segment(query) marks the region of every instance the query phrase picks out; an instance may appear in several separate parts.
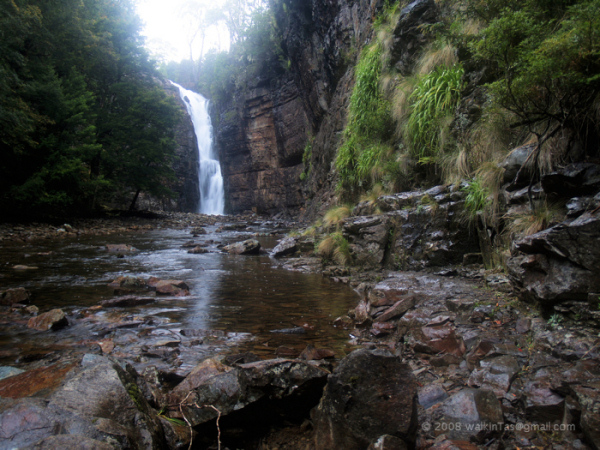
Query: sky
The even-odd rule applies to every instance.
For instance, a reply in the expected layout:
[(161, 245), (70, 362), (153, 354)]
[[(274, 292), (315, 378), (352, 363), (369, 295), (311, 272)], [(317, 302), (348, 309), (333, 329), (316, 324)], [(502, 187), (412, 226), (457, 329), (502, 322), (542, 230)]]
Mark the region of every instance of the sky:
[[(183, 6), (190, 0), (137, 0), (137, 11), (145, 26), (143, 34), (147, 37), (147, 46), (156, 58), (163, 61), (179, 61), (183, 59), (189, 59), (190, 55), (189, 43), (191, 34), (194, 30), (194, 24), (197, 23), (190, 14), (182, 13)], [(228, 35), (224, 26), (217, 27), (213, 26), (208, 29), (204, 47), (204, 53), (211, 48), (224, 50), (228, 48)], [(192, 48), (192, 55), (194, 60), (198, 60), (200, 55), (200, 40), (196, 39), (195, 44)], [(211, 6), (222, 4), (224, 0), (209, 0)], [(207, 0), (194, 0), (200, 3)]]

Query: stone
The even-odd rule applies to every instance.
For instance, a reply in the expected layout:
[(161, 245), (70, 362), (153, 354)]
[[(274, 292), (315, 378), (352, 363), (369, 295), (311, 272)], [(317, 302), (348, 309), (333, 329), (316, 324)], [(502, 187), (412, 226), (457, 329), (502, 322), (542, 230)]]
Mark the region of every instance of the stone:
[(283, 257), (292, 255), (298, 251), (297, 239), (290, 237), (280, 240), (277, 245), (273, 249), (270, 254), (273, 257)]
[(205, 228), (201, 227), (194, 227), (190, 232), (191, 234), (195, 236), (199, 235), (203, 235), (207, 234), (207, 232)]
[(423, 387), (418, 390), (418, 399), (419, 403), (423, 408), (427, 409), (433, 406), (437, 405), (447, 399), (448, 395), (441, 385), (437, 384), (430, 384)]
[(386, 322), (392, 319), (398, 318), (411, 309), (414, 308), (416, 300), (416, 295), (408, 295), (402, 299), (398, 301), (389, 308), (385, 310), (379, 315), (375, 317), (375, 322)]
[(10, 376), (0, 380), (0, 397), (16, 399), (53, 391), (63, 382), (66, 376), (76, 365), (71, 361), (62, 361), (49, 366), (23, 371), (16, 376)]
[(15, 303), (29, 303), (31, 297), (31, 293), (24, 288), (20, 287), (21, 288), (16, 288), (4, 290), (0, 291), (0, 306), (10, 306)]
[(525, 410), (527, 419), (535, 423), (547, 423), (562, 420), (565, 408), (565, 398), (553, 391), (550, 381), (542, 379), (531, 381), (525, 384), (524, 390), (525, 398)]
[(259, 254), (261, 246), (258, 240), (250, 239), (245, 241), (231, 244), (224, 247), (223, 250), (231, 254), (242, 255), (254, 255)]
[(521, 176), (519, 180), (515, 180), (519, 171), (528, 161), (537, 144), (526, 144), (511, 151), (500, 165), (500, 167), (504, 169), (504, 183), (511, 183), (516, 182), (517, 185), (523, 182), (530, 173), (530, 169), (529, 166), (521, 172)]
[(516, 242), (514, 246), (515, 250), (507, 262), (508, 273), (512, 284), (522, 298), (528, 301), (550, 304), (558, 303), (564, 300), (587, 300), (588, 292), (596, 292), (600, 290), (600, 218), (587, 212), (576, 219), (566, 221)]
[(145, 279), (131, 276), (119, 276), (108, 285), (109, 287), (114, 288), (122, 288), (141, 289), (146, 288), (147, 284)]
[(27, 324), (27, 328), (32, 328), (36, 330), (41, 331), (57, 330), (64, 327), (69, 325), (68, 319), (66, 317), (65, 313), (60, 309), (54, 309), (52, 310), (34, 317), (30, 318)]
[(142, 305), (146, 305), (152, 303), (156, 301), (156, 299), (152, 297), (139, 297), (131, 295), (129, 296), (124, 296), (111, 299), (104, 300), (100, 302), (100, 305), (105, 308), (120, 307), (133, 307)]
[(414, 348), (415, 352), (434, 354), (443, 353), (461, 357), (466, 353), (466, 347), (464, 341), (456, 332), (452, 326), (445, 324), (440, 326), (425, 326), (412, 330), (409, 341), (409, 344)]
[(502, 408), (500, 402), (492, 391), (480, 389), (464, 389), (445, 400), (436, 412), (439, 415), (435, 416), (436, 423), (443, 424), (434, 430), (436, 435), (446, 434), (450, 439), (468, 440), (474, 440), (481, 443), (492, 437), (501, 435), (504, 430), (504, 421)]
[(469, 377), (468, 384), (470, 386), (480, 387), (484, 389), (491, 390), (495, 393), (497, 397), (502, 398), (509, 391), (511, 383), (516, 375), (520, 371), (520, 366), (517, 360), (511, 356), (504, 355), (498, 357), (487, 359), (480, 361), (480, 368), (473, 371)]
[(178, 280), (159, 280), (151, 285), (156, 291), (157, 295), (164, 295), (181, 297), (190, 295), (189, 287), (184, 281)]
[(24, 372), (24, 370), (18, 368), (7, 366), (0, 366), (0, 380), (11, 377), (17, 375), (18, 375)]
[(301, 353), (299, 357), (300, 359), (309, 360), (320, 360), (330, 358), (335, 358), (335, 353), (333, 350), (325, 348), (316, 348), (309, 344)]
[(230, 367), (214, 359), (207, 359), (197, 366), (169, 395), (169, 404), (178, 406), (173, 414), (183, 411), (183, 417), (194, 426), (214, 419), (219, 415), (218, 410), (223, 417), (261, 399), (270, 400), (280, 400), (293, 395), (298, 396), (307, 391), (318, 392), (322, 390), (328, 371), (299, 360), (280, 359), (250, 362)]
[(196, 246), (186, 252), (190, 254), (204, 254), (209, 252), (207, 249), (201, 246)]
[(600, 165), (597, 164), (580, 162), (571, 164), (557, 171), (542, 176), (541, 181), (542, 186), (546, 194), (558, 195), (563, 198), (570, 198), (597, 194), (600, 190)]
[(37, 442), (30, 447), (33, 450), (53, 450), (57, 449), (66, 450), (114, 450), (113, 446), (106, 442), (99, 441), (85, 436), (72, 434), (61, 434), (47, 437)]
[(129, 253), (138, 251), (137, 249), (130, 245), (124, 244), (108, 244), (107, 243), (106, 248), (109, 252), (120, 253)]
[(588, 441), (592, 446), (592, 448), (596, 450), (600, 449), (600, 381), (595, 381), (591, 383), (585, 383), (585, 385), (572, 387), (572, 390), (581, 408), (581, 412), (580, 425)]
[(417, 421), (416, 413), (417, 385), (410, 367), (388, 351), (360, 349), (353, 352), (342, 360), (329, 378), (322, 399), (312, 415), (315, 432), (314, 443), (316, 449), (342, 448), (347, 449), (364, 449), (383, 435), (392, 435), (402, 439), (409, 446), (414, 443)]

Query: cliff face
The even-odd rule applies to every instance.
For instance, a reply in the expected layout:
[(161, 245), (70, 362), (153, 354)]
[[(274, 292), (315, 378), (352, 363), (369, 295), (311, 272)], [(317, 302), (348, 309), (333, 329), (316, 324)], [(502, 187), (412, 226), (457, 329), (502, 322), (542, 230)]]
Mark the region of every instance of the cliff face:
[[(322, 201), (313, 202), (316, 208), (327, 200), (332, 183), (331, 168), (340, 135), (344, 126), (348, 100), (352, 85), (352, 70), (359, 48), (370, 36), (372, 19), (383, 2), (379, 0), (298, 0), (284, 4), (274, 0), (272, 6), (281, 37), (281, 48), (288, 59), (289, 69), (282, 73), (277, 71), (263, 76), (232, 95), (233, 100), (227, 105), (216, 105), (215, 144), (219, 153), (224, 177), (227, 212), (233, 213), (251, 209), (266, 213), (275, 213), (286, 209), (303, 210), (306, 200), (318, 193), (323, 196)], [(306, 155), (305, 164), (302, 159), (307, 146), (313, 150)], [(301, 175), (305, 170), (307, 175), (301, 181)]]

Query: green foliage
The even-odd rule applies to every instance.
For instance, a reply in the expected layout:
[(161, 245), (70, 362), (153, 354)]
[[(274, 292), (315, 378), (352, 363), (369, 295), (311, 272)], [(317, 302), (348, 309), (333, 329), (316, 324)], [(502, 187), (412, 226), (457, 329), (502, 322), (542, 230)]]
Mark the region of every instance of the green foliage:
[(302, 174), (300, 175), (300, 179), (303, 181), (309, 177), (312, 170), (312, 150), (313, 138), (311, 137), (307, 139), (307, 141), (304, 150), (302, 159), (304, 167)]
[(444, 128), (444, 119), (448, 116), (453, 114), (460, 98), (460, 93), (462, 85), (463, 68), (459, 64), (451, 67), (441, 66), (420, 78), (409, 98), (410, 110), (406, 128), (410, 152), (413, 157), (421, 162), (426, 163), (433, 161), (443, 150), (443, 142), (440, 135), (440, 130)]
[(478, 214), (479, 213), (484, 211), (490, 204), (489, 196), (489, 192), (486, 187), (482, 182), (480, 178), (477, 177), (462, 189), (467, 194), (465, 198), (465, 209), (468, 216), (471, 221), (474, 221)]
[(339, 190), (354, 192), (360, 187), (364, 189), (369, 187), (376, 178), (373, 170), (382, 164), (384, 159), (390, 154), (390, 147), (387, 143), (391, 133), (390, 121), (389, 102), (383, 98), (379, 86), (382, 69), (381, 54), (382, 50), (380, 45), (376, 43), (366, 47), (362, 50), (360, 59), (355, 69), (355, 83), (350, 100), (348, 122), (344, 132), (342, 144), (338, 150), (336, 161), (336, 167), (340, 176)]
[(320, 256), (326, 260), (331, 260), (341, 265), (348, 265), (352, 259), (349, 242), (343, 236), (342, 231), (336, 231), (325, 237), (318, 245), (317, 251)]
[[(13, 0), (0, 9), (0, 145), (4, 163), (0, 166), (0, 208), (15, 213), (44, 214), (82, 213), (111, 200), (126, 185), (130, 195), (140, 189), (155, 193), (167, 192), (160, 187), (169, 175), (164, 165), (157, 164), (157, 160), (168, 161), (173, 152), (173, 145), (169, 141), (178, 109), (152, 80), (157, 73), (142, 47), (143, 41), (139, 33), (140, 25), (132, 1), (90, 0), (67, 0), (57, 3), (40, 0)], [(130, 178), (144, 179), (134, 184)]]

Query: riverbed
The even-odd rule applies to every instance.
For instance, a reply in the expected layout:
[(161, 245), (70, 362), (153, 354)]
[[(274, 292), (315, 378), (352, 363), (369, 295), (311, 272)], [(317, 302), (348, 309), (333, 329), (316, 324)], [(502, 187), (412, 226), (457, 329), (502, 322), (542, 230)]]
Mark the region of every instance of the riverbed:
[[(103, 352), (127, 359), (140, 371), (151, 365), (184, 375), (200, 361), (217, 354), (230, 355), (251, 352), (262, 359), (298, 354), (309, 345), (333, 350), (338, 358), (351, 351), (349, 331), (334, 327), (333, 321), (356, 305), (359, 297), (350, 288), (317, 274), (307, 274), (283, 269), (280, 262), (267, 253), (284, 234), (260, 223), (247, 227), (226, 227), (219, 223), (205, 227), (206, 234), (192, 235), (189, 229), (156, 229), (145, 232), (130, 232), (101, 236), (92, 235), (43, 240), (23, 244), (5, 243), (0, 249), (0, 290), (22, 287), (31, 292), (31, 303), (38, 307), (40, 313), (59, 307), (67, 314), (69, 326), (55, 331), (33, 331), (26, 326), (29, 315), (23, 309), (0, 319), (0, 365), (23, 366), (38, 361), (54, 360), (72, 352)], [(155, 296), (148, 304), (131, 307), (108, 308), (99, 306), (102, 301), (115, 298), (115, 291), (107, 285), (120, 276), (182, 280), (189, 286), (189, 296)], [(258, 239), (264, 251), (256, 256), (233, 255), (222, 252), (222, 246), (249, 238)], [(107, 250), (107, 244), (124, 244), (136, 249), (130, 252), (112, 252)], [(192, 242), (207, 251), (201, 254), (187, 253)], [(151, 291), (139, 295), (154, 296)], [(30, 269), (14, 269), (19, 265)]]

